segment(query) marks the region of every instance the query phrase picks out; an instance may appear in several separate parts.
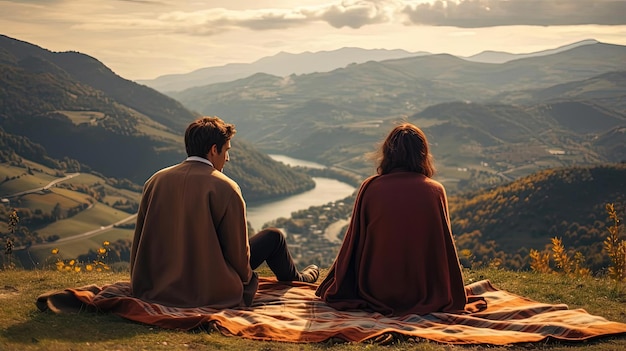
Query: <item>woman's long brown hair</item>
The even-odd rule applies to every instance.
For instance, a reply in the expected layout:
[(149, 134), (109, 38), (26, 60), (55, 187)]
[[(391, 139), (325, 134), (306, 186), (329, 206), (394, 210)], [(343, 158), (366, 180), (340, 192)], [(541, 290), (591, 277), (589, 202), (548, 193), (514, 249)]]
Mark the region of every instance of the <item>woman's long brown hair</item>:
[(428, 177), (432, 177), (435, 172), (432, 155), (430, 153), (427, 138), (421, 129), (410, 123), (402, 123), (394, 128), (389, 134), (381, 146), (379, 154), (380, 162), (377, 168), (377, 172), (382, 175), (388, 173), (392, 170), (398, 168), (423, 174)]

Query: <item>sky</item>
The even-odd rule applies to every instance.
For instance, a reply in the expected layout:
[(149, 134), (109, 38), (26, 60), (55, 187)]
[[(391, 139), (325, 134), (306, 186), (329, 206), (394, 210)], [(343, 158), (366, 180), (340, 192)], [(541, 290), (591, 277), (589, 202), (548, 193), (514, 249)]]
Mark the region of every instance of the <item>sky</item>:
[(51, 51), (77, 51), (96, 58), (122, 77), (132, 80), (153, 79), (161, 75), (187, 73), (197, 69), (235, 63), (248, 63), (282, 52), (294, 53), (328, 51), (346, 47), (359, 47), (367, 49), (402, 49), (411, 52), (447, 53), (459, 56), (469, 56), (488, 50), (516, 53), (530, 53), (554, 48), (588, 39), (594, 39), (606, 43), (626, 45), (626, 0), (331, 0), (38, 0), (0, 0), (0, 34), (31, 43)]

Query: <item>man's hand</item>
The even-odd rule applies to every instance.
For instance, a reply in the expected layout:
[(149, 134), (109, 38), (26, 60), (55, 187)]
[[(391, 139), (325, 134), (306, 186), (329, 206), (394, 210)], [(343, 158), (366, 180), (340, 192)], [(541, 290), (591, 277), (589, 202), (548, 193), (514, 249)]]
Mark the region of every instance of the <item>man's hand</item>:
[(250, 306), (252, 304), (256, 291), (257, 291), (259, 282), (258, 281), (258, 276), (257, 272), (253, 271), (250, 280), (248, 284), (244, 284), (243, 299), (246, 306)]

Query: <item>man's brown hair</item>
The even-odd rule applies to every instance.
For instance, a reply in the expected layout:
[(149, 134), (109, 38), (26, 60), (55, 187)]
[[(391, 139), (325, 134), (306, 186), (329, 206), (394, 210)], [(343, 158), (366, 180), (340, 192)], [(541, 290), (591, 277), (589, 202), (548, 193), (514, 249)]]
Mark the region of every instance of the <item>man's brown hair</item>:
[(223, 146), (233, 137), (236, 132), (235, 125), (226, 123), (218, 117), (211, 117), (205, 116), (197, 119), (188, 126), (185, 133), (185, 143), (186, 151), (188, 156), (197, 156), (206, 158), (209, 151), (213, 145), (217, 146), (218, 152), (222, 152)]

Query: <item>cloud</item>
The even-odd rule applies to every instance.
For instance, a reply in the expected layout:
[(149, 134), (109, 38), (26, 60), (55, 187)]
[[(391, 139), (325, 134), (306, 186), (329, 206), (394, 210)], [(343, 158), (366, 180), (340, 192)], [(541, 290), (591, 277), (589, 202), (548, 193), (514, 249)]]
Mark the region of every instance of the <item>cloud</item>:
[(335, 28), (349, 27), (352, 28), (359, 28), (365, 25), (388, 22), (392, 19), (394, 10), (393, 6), (393, 2), (385, 1), (355, 1), (349, 2), (345, 1), (339, 4), (335, 4), (320, 10), (314, 19), (325, 21)]
[(293, 27), (301, 26), (310, 21), (301, 13), (294, 11), (263, 9), (264, 10), (234, 11), (221, 8), (217, 9), (213, 9), (190, 12), (183, 12), (179, 11), (167, 13), (159, 16), (156, 20), (161, 23), (162, 27), (178, 33), (184, 33), (194, 35), (213, 35), (240, 28), (262, 31), (262, 30), (283, 29)]
[(601, 25), (626, 25), (626, 0), (471, 0), (449, 1), (438, 0), (431, 3), (413, 4), (405, 5), (401, 12), (407, 16), (408, 20), (407, 24), (445, 26), (471, 28), (516, 25), (547, 26), (596, 24)]
[(176, 27), (178, 32), (186, 32), (197, 35), (211, 35), (238, 28), (243, 28), (253, 30), (267, 30), (286, 29), (304, 26), (313, 22), (325, 22), (336, 28), (348, 27), (353, 28), (359, 28), (366, 25), (389, 22), (398, 8), (397, 6), (389, 7), (390, 3), (394, 4), (398, 2), (386, 0), (378, 1), (357, 0), (322, 5), (290, 8), (262, 9), (237, 11), (220, 8), (187, 12), (177, 11), (164, 14), (157, 18), (167, 26)]
[[(14, 4), (4, 9), (13, 9), (12, 13), (3, 15), (10, 21), (15, 18), (27, 18), (38, 23), (65, 26), (78, 30), (102, 33), (106, 32), (142, 35), (146, 33), (173, 34), (185, 34), (195, 36), (212, 36), (242, 29), (253, 31), (286, 30), (301, 28), (310, 25), (324, 25), (337, 29), (346, 28), (357, 29), (378, 24), (397, 24), (470, 28), (516, 25), (551, 26), (584, 24), (617, 25), (626, 25), (626, 0), (338, 0), (294, 2), (309, 6), (289, 6), (287, 1), (258, 0), (253, 5), (243, 0), (232, 6), (226, 0), (201, 0), (190, 2), (183, 2), (172, 0), (123, 0), (115, 1), (83, 0), (79, 2), (72, 0), (0, 0), (3, 4)], [(274, 9), (263, 4), (283, 3)], [(217, 7), (219, 2), (225, 7)]]
[(410, 25), (427, 25), (471, 28), (516, 25), (547, 26), (590, 24), (609, 25), (626, 25), (626, 0), (433, 0), (429, 2), (412, 0), (344, 0), (313, 6), (287, 8), (244, 10), (211, 9), (198, 11), (182, 12), (178, 11), (160, 16), (160, 20), (166, 21), (165, 26), (173, 25), (177, 32), (186, 32), (197, 35), (211, 35), (239, 28), (254, 30), (274, 30), (301, 27), (314, 22), (326, 23), (335, 28), (347, 27), (356, 29), (369, 25), (384, 23), (404, 23)]

